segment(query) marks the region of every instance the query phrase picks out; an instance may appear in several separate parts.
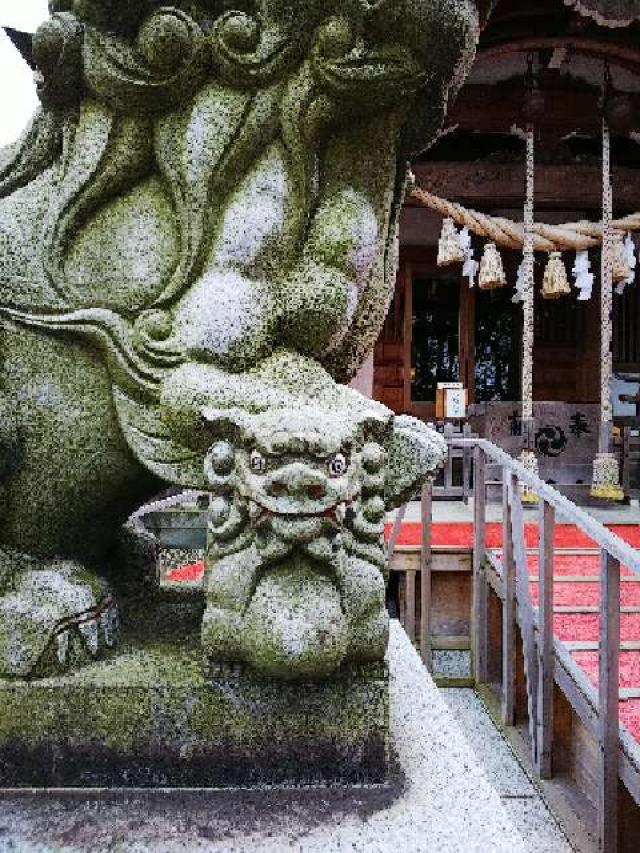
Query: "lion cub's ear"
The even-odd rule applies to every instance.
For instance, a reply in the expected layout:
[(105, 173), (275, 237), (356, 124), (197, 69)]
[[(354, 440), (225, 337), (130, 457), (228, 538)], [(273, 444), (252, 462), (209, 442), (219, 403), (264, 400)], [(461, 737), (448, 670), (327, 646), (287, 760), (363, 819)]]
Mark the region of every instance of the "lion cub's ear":
[(419, 488), (429, 477), (433, 476), (446, 457), (447, 449), (445, 441), (441, 435), (421, 421), (407, 415), (399, 415), (394, 418), (393, 434), (389, 449), (385, 495), (386, 509), (390, 510), (417, 497)]
[(367, 411), (362, 413), (356, 417), (356, 422), (361, 431), (365, 441), (374, 441), (381, 444), (385, 443), (390, 434), (391, 416), (390, 414)]
[(220, 439), (230, 440), (234, 445), (242, 444), (253, 437), (252, 418), (250, 414), (240, 408), (221, 409), (209, 407), (203, 407), (200, 411), (202, 429), (208, 440), (214, 441)]

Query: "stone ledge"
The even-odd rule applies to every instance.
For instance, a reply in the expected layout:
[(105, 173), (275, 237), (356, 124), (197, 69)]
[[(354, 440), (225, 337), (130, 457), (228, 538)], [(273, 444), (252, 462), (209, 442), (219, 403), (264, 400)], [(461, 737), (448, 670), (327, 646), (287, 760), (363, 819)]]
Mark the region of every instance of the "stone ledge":
[(0, 680), (0, 786), (12, 787), (214, 787), (263, 784), (384, 783), (388, 774), (388, 674), (385, 666), (348, 669), (329, 682), (290, 684), (259, 680), (236, 668), (219, 669), (208, 679), (202, 674), (200, 645), (193, 638), (179, 643), (138, 642), (109, 660), (94, 663), (68, 675), (29, 682)]

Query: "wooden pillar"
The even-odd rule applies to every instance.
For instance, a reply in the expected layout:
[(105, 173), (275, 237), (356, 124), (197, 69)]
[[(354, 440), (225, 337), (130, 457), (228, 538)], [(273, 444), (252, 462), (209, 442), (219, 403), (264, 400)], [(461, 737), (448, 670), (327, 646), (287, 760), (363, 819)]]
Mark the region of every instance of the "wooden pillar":
[(388, 557), (390, 563), (394, 554), (397, 541), (406, 512), (407, 506), (404, 504), (397, 509), (396, 515), (390, 536), (388, 542)]
[(485, 456), (481, 448), (474, 448), (474, 536), (473, 559), (473, 648), (474, 676), (477, 683), (486, 683), (488, 679), (488, 590), (484, 564), (486, 548), (486, 509)]
[(601, 853), (618, 853), (618, 798), (619, 756), (619, 662), (620, 640), (620, 563), (604, 550), (601, 554), (601, 594), (600, 617), (599, 672), (599, 761), (598, 786), (598, 839)]
[(540, 533), (539, 552), (539, 613), (538, 652), (539, 658), (537, 699), (538, 703), (536, 749), (536, 765), (539, 776), (544, 779), (551, 778), (552, 774), (554, 663), (553, 628), (553, 587), (555, 512), (554, 507), (541, 500), (539, 508), (539, 529)]
[(459, 337), (459, 354), (460, 374), (459, 379), (464, 385), (468, 392), (468, 399), (469, 403), (475, 402), (475, 310), (476, 288), (469, 287), (468, 279), (461, 276), (460, 281)]
[(416, 571), (412, 568), (407, 568), (405, 575), (405, 629), (411, 642), (414, 643), (415, 639), (415, 587)]
[(404, 373), (403, 392), (403, 411), (411, 412), (411, 393), (412, 379), (411, 375), (412, 365), (413, 308), (413, 272), (412, 263), (404, 262), (401, 268), (401, 278), (403, 282), (405, 310), (404, 317), (403, 344), (403, 369)]
[(432, 673), (432, 641), (431, 637), (432, 613), (432, 553), (431, 540), (432, 518), (432, 482), (427, 482), (423, 487), (421, 497), (422, 544), (421, 551), (421, 610), (420, 633), (420, 651), (422, 660), (428, 671)]
[(503, 682), (502, 711), (503, 725), (513, 726), (515, 722), (516, 675), (516, 610), (516, 578), (512, 531), (512, 513), (509, 492), (515, 493), (517, 487), (517, 478), (508, 469), (503, 469), (503, 526), (502, 562), (504, 591), (502, 622), (502, 678)]

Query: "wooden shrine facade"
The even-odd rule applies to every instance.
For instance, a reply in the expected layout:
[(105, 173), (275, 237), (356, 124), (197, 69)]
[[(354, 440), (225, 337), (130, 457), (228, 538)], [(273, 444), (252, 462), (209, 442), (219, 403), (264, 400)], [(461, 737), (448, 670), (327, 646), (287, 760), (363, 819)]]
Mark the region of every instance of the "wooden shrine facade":
[[(545, 109), (536, 122), (535, 220), (553, 225), (584, 220), (599, 223), (602, 215), (602, 86), (606, 64), (615, 90), (623, 93), (632, 116), (625, 126), (612, 128), (611, 155), (614, 213), (617, 218), (640, 210), (640, 24), (614, 29), (599, 26), (556, 0), (537, 0), (526, 4), (513, 0), (501, 0), (482, 38), (476, 64), (449, 115), (446, 130), (434, 147), (411, 163), (419, 187), (468, 208), (522, 223), (525, 186), (525, 163), (522, 109), (527, 63), (534, 56), (538, 86), (544, 94)], [(436, 261), (442, 217), (409, 196), (401, 221), (399, 269), (394, 300), (374, 354), (373, 396), (395, 410), (433, 421), (437, 382), (460, 381), (467, 390), (474, 430), (517, 455), (518, 421), (522, 396), (522, 306), (512, 301), (521, 251), (501, 250), (508, 286), (487, 292), (470, 286), (460, 264), (438, 268)], [(568, 482), (588, 482), (590, 463), (597, 450), (600, 395), (600, 249), (589, 251), (595, 282), (590, 300), (579, 301), (577, 290), (559, 299), (545, 300), (539, 295), (547, 256), (536, 254), (533, 394), (537, 452), (558, 469), (564, 439), (575, 469)], [(634, 424), (634, 407), (621, 408), (616, 394), (637, 392), (640, 375), (640, 275), (614, 298), (613, 329), (614, 408), (618, 425)], [(575, 252), (562, 254), (570, 281)], [(485, 241), (474, 238), (475, 255), (479, 261)]]
[[(434, 419), (436, 382), (460, 381), (468, 391), (470, 404), (520, 401), (520, 371), (521, 309), (511, 301), (514, 294), (513, 285), (492, 292), (471, 288), (458, 267), (437, 268), (435, 246), (403, 248), (394, 299), (374, 353), (374, 396), (394, 410), (426, 419)], [(597, 281), (591, 300), (578, 302), (577, 292), (561, 300), (543, 300), (537, 287), (534, 356), (534, 401), (598, 404), (599, 310)], [(614, 372), (619, 375), (640, 375), (640, 288), (631, 285), (614, 302)], [(509, 281), (516, 282), (515, 259), (504, 258)]]

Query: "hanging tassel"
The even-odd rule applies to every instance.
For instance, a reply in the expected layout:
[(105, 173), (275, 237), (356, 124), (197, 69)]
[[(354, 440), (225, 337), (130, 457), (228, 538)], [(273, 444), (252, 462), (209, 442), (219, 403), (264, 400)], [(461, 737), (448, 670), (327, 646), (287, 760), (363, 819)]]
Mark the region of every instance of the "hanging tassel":
[(590, 262), (588, 251), (584, 250), (576, 252), (575, 262), (572, 271), (574, 279), (574, 286), (579, 290), (578, 301), (586, 301), (591, 299), (594, 281), (594, 275), (591, 271)]
[(629, 275), (627, 279), (617, 284), (616, 291), (619, 295), (623, 294), (626, 286), (634, 283), (637, 263), (635, 243), (631, 234), (627, 233), (623, 241), (623, 245), (626, 259), (629, 271)]
[(627, 260), (630, 271), (630, 276), (626, 283), (629, 284), (633, 283), (635, 276), (637, 265), (637, 259), (635, 242), (632, 235), (629, 231), (624, 238), (624, 245), (627, 256)]
[(479, 287), (482, 289), (494, 289), (505, 286), (507, 282), (501, 257), (495, 243), (490, 242), (485, 245), (482, 260), (481, 258), (479, 273)]
[(464, 227), (458, 234), (458, 240), (464, 255), (464, 262), (462, 270), (462, 276), (468, 278), (470, 288), (474, 287), (478, 271), (479, 265), (475, 259), (474, 250), (472, 244), (471, 236), (468, 228)]
[(439, 241), (437, 263), (438, 266), (445, 266), (457, 263), (462, 263), (465, 259), (465, 252), (460, 242), (454, 222), (451, 218), (445, 218), (443, 222), (441, 234)]
[(612, 272), (612, 278), (613, 284), (618, 284), (625, 283), (631, 275), (631, 269), (629, 265), (627, 252), (625, 247), (623, 235), (615, 230), (612, 234), (611, 256)]
[(551, 252), (544, 274), (541, 294), (544, 299), (555, 299), (571, 293), (570, 287), (565, 266), (560, 252)]
[(617, 458), (611, 453), (598, 453), (593, 464), (593, 472), (592, 485), (590, 493), (592, 497), (610, 500), (620, 501), (624, 500), (624, 492), (620, 485), (620, 477), (619, 464)]
[(524, 258), (518, 266), (515, 287), (515, 292), (512, 298), (512, 303), (519, 303), (524, 302), (526, 285), (526, 261)]

